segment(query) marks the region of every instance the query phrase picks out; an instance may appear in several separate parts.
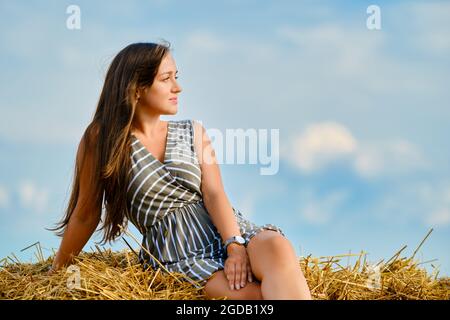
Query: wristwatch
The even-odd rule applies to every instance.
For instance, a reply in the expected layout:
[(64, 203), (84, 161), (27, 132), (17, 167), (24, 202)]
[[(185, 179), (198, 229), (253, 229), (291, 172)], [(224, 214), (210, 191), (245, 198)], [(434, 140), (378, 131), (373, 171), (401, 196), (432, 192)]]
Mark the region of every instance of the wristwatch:
[(233, 236), (228, 239), (223, 243), (225, 251), (227, 250), (228, 245), (232, 244), (230, 243), (235, 243), (246, 246), (246, 240), (241, 236)]

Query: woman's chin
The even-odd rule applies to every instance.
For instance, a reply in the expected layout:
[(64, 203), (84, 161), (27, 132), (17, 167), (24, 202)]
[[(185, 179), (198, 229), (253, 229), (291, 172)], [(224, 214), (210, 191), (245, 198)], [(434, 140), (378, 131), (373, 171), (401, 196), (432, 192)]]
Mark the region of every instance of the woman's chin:
[(175, 105), (174, 107), (170, 108), (167, 112), (167, 114), (172, 115), (173, 115), (177, 114), (178, 110), (178, 106)]

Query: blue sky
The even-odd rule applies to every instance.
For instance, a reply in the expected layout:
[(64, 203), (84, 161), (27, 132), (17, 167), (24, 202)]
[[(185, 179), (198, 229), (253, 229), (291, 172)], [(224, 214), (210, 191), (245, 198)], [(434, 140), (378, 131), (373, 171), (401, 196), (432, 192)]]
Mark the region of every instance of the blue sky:
[[(439, 259), (432, 263), (445, 275), (450, 275), (450, 256), (447, 249), (450, 238), (450, 151), (448, 140), (450, 133), (450, 19), (450, 3), (435, 1), (177, 1), (170, 0), (113, 2), (105, 1), (23, 1), (1, 0), (0, 41), (0, 227), (0, 258), (13, 253), (25, 260), (33, 258), (33, 249), (20, 253), (21, 249), (37, 241), (43, 245), (45, 256), (58, 248), (60, 239), (45, 230), (61, 217), (69, 198), (76, 147), (94, 112), (106, 70), (113, 56), (131, 42), (167, 40), (171, 43), (183, 90), (179, 100), (179, 112), (173, 119), (199, 119), (207, 129), (279, 129), (280, 167), (276, 175), (260, 175), (260, 164), (222, 164), (221, 169), (226, 191), (233, 205), (258, 224), (273, 223), (282, 228), (300, 255), (326, 256), (365, 251), (372, 262), (389, 258), (404, 245), (409, 245), (404, 254), (410, 255), (432, 227), (433, 232), (417, 255), (423, 261)], [(71, 30), (66, 27), (66, 7), (77, 4), (81, 11), (81, 30)], [(381, 11), (381, 30), (369, 30), (366, 25), (367, 6), (377, 4)], [(85, 246), (86, 251), (100, 239), (98, 234)], [(118, 241), (112, 248), (124, 248), (124, 242)]]

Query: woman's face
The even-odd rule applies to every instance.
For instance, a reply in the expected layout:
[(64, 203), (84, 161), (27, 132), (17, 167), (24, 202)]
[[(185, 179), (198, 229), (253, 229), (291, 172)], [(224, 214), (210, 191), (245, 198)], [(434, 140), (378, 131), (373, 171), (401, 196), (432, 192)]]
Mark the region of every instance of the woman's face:
[(171, 54), (169, 52), (162, 60), (152, 85), (142, 90), (139, 101), (139, 105), (147, 111), (157, 114), (177, 114), (178, 106), (177, 96), (183, 90), (178, 84), (176, 79), (178, 78), (176, 74), (177, 70), (175, 62)]

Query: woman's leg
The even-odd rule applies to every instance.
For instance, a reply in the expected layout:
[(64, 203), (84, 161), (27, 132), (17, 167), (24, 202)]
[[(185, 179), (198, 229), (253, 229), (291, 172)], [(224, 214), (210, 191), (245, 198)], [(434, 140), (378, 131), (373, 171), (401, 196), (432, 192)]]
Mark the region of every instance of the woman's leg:
[(247, 249), (253, 274), (261, 283), (261, 290), (263, 299), (281, 299), (292, 300), (297, 299), (304, 300), (308, 300), (312, 299), (306, 280), (302, 272), (294, 249), (289, 241), (278, 232), (270, 230), (263, 230), (249, 240)]
[(215, 298), (215, 299), (226, 296), (230, 300), (262, 300), (261, 289), (261, 284), (254, 279), (253, 282), (247, 282), (245, 286), (238, 290), (230, 290), (229, 283), (223, 270), (219, 270), (214, 273), (209, 279), (203, 288), (205, 296), (209, 299)]

